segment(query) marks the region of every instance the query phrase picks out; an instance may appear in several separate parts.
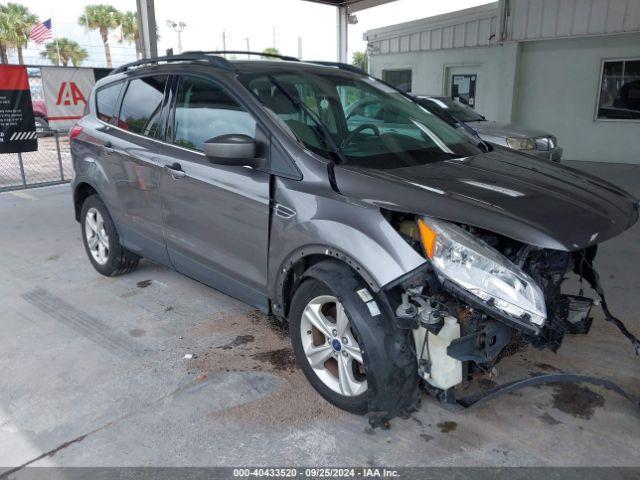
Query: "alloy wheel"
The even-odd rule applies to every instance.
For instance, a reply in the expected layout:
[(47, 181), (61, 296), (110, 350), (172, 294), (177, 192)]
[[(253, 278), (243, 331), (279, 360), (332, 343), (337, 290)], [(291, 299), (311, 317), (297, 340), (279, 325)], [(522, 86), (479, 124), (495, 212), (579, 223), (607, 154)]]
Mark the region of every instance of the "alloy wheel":
[(98, 264), (103, 265), (107, 262), (109, 254), (109, 238), (106, 232), (103, 218), (99, 211), (95, 208), (90, 208), (87, 212), (85, 222), (85, 234), (88, 247), (93, 258)]
[(307, 359), (318, 378), (330, 389), (344, 396), (352, 397), (364, 393), (367, 389), (366, 371), (364, 366), (362, 352), (343, 306), (333, 295), (323, 295), (312, 299), (305, 308), (302, 315), (300, 333), (304, 352)]

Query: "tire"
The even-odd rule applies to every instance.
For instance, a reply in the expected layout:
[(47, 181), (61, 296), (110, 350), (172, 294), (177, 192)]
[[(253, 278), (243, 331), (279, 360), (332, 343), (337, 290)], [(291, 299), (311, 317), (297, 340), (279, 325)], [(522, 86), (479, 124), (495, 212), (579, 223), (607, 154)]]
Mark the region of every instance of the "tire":
[(35, 118), (35, 124), (36, 130), (38, 137), (42, 137), (47, 136), (51, 134), (49, 125), (47, 120), (41, 117), (37, 116)]
[[(419, 380), (416, 360), (409, 347), (407, 332), (397, 328), (387, 312), (382, 308), (383, 304), (360, 277), (343, 263), (336, 260), (325, 260), (311, 267), (303, 276), (294, 294), (289, 313), (289, 329), (295, 357), (300, 367), (310, 383), (322, 397), (339, 408), (355, 414), (368, 414), (372, 426), (385, 426), (391, 418), (413, 411), (419, 403)], [(360, 348), (362, 365), (353, 357), (349, 368), (338, 369), (338, 384), (342, 383), (340, 374), (346, 371), (351, 380), (361, 381), (360, 373), (366, 380), (366, 390), (354, 389), (350, 395), (335, 387), (335, 379), (328, 382), (324, 370), (335, 373), (336, 368), (330, 369), (331, 359), (320, 365), (316, 362), (313, 367), (310, 358), (324, 360), (324, 354), (317, 356), (324, 346), (322, 335), (332, 343), (326, 342), (333, 350), (333, 358), (348, 358), (352, 353), (344, 353), (350, 340), (331, 330), (330, 338), (312, 323), (313, 328), (309, 329), (309, 311), (326, 320), (336, 320), (338, 307), (317, 308), (319, 304), (332, 303), (334, 298), (344, 310), (353, 339)], [(363, 288), (372, 298), (365, 302), (358, 293)], [(374, 302), (379, 311), (369, 304)], [(332, 344), (337, 337), (338, 343)]]
[(81, 211), (81, 233), (86, 253), (96, 271), (105, 276), (116, 276), (131, 272), (137, 267), (140, 257), (124, 248), (120, 243), (118, 233), (106, 207), (98, 195), (90, 195), (83, 203)]

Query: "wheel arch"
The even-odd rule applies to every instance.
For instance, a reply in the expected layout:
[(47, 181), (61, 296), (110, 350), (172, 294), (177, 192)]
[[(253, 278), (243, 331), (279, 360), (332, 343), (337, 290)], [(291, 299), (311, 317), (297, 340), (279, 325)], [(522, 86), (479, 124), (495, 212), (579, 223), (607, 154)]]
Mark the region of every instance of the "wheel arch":
[(309, 245), (299, 248), (290, 254), (282, 263), (276, 276), (275, 299), (272, 303), (273, 314), (287, 318), (292, 298), (297, 286), (305, 277), (305, 272), (318, 263), (322, 261), (331, 259), (339, 261), (347, 268), (362, 279), (374, 292), (378, 292), (381, 288), (369, 271), (357, 261), (339, 249), (321, 245)]
[(83, 204), (86, 199), (90, 196), (95, 194), (101, 197), (99, 192), (90, 182), (82, 181), (75, 186), (73, 194), (74, 208), (76, 221), (80, 222), (80, 216)]

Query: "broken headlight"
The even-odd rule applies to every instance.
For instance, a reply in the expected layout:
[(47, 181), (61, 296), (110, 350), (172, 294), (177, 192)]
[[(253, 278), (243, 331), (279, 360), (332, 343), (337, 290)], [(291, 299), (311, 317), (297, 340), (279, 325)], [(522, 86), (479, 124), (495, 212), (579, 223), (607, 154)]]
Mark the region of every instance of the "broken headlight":
[(543, 293), (534, 280), (508, 259), (492, 248), (463, 229), (449, 222), (423, 217), (418, 222), (422, 243), (426, 253), (437, 273), (463, 288), (485, 303), (509, 316), (522, 321), (526, 321), (541, 327), (546, 320), (546, 307)]

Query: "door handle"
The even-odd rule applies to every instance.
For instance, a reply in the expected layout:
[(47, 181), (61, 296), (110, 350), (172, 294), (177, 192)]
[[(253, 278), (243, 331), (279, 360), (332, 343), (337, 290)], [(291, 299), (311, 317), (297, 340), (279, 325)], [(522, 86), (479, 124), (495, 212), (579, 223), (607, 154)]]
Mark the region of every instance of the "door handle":
[(181, 165), (177, 162), (172, 163), (174, 164), (168, 164), (164, 165), (164, 167), (173, 178), (176, 179), (182, 178), (186, 176), (186, 174), (182, 169)]

